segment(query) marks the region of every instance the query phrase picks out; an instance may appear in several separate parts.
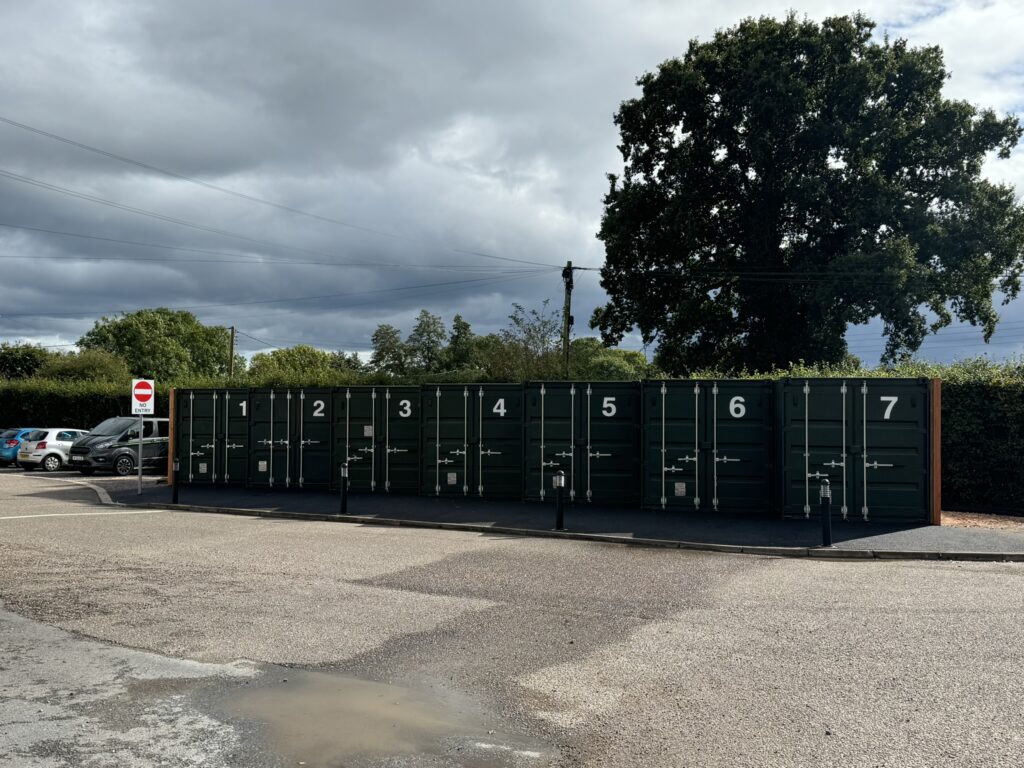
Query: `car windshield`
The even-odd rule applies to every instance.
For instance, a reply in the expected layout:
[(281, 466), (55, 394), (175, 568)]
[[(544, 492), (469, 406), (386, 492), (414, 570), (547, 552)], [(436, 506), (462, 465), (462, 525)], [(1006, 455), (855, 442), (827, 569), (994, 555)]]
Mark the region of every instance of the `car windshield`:
[(129, 417), (114, 417), (106, 420), (93, 429), (89, 434), (92, 436), (115, 436), (120, 434), (137, 423), (137, 419)]
[(24, 436), (23, 440), (26, 442), (31, 442), (38, 441), (46, 439), (49, 430), (36, 430)]

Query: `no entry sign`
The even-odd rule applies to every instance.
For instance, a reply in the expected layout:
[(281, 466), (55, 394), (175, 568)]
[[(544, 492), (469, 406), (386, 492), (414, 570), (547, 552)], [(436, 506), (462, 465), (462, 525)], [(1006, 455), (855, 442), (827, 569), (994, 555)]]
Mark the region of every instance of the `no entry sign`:
[(155, 411), (155, 388), (153, 380), (141, 379), (133, 379), (131, 392), (132, 398), (132, 415), (152, 415)]

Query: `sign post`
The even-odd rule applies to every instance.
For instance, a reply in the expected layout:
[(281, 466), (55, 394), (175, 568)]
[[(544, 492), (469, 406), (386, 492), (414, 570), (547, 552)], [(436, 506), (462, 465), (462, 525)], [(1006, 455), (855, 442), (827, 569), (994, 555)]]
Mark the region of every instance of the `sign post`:
[(143, 438), (144, 424), (143, 416), (155, 414), (155, 381), (146, 379), (133, 379), (131, 393), (132, 415), (139, 415), (138, 432), (137, 467), (138, 477), (137, 495), (142, 495)]

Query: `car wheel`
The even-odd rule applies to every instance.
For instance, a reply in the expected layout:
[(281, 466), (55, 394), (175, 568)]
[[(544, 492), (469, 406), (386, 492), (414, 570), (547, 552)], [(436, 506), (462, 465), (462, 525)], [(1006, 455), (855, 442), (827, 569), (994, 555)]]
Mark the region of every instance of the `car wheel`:
[(94, 474), (95, 470), (92, 468), (84, 468), (77, 470), (83, 475), (90, 476)]
[(134, 462), (131, 456), (123, 455), (116, 459), (114, 466), (114, 470), (117, 475), (122, 477), (131, 475), (134, 469)]
[(62, 465), (62, 459), (56, 455), (48, 455), (43, 459), (42, 466), (45, 472), (54, 472), (59, 470)]

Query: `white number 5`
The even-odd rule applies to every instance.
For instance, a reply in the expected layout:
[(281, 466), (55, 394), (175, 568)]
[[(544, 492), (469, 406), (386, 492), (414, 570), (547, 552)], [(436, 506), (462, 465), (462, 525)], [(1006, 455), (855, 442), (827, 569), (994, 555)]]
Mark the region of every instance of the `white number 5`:
[(616, 398), (612, 396), (613, 397), (605, 397), (603, 401), (602, 410), (602, 414), (607, 417), (613, 417), (617, 413), (617, 409), (615, 403)]
[(880, 399), (883, 402), (888, 402), (888, 403), (883, 416), (883, 420), (890, 420), (893, 409), (898, 400), (898, 396), (881, 396)]

